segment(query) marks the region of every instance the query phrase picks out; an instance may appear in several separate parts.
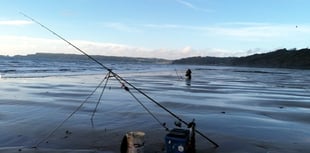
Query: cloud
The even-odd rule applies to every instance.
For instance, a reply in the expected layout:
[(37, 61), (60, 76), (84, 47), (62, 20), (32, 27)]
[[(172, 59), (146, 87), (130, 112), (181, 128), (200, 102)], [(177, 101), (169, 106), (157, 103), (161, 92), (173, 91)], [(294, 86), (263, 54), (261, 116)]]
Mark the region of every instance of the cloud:
[(190, 8), (191, 8), (195, 9), (196, 7), (192, 4), (183, 0), (175, 0), (178, 2)]
[(270, 40), (282, 40), (285, 38), (292, 38), (297, 36), (303, 37), (310, 34), (310, 26), (306, 25), (300, 26), (300, 28), (296, 28), (296, 26), (287, 24), (287, 25), (283, 24), (283, 25), (276, 24), (260, 23), (228, 23), (230, 24), (225, 24), (223, 25), (205, 28), (209, 32), (210, 32), (214, 35), (221, 36), (230, 37), (235, 39), (253, 41), (256, 41), (261, 40), (259, 41)]
[(222, 35), (231, 36), (237, 38), (263, 38), (274, 37), (282, 34), (280, 33), (272, 27), (249, 27), (233, 28), (217, 27), (215, 28), (211, 28), (210, 30), (217, 34)]
[(143, 24), (145, 25), (141, 25), (141, 26), (149, 28), (165, 29), (178, 29), (183, 28), (183, 29), (188, 27), (186, 26), (174, 24)]
[[(71, 42), (82, 50), (91, 55), (119, 56), (136, 57), (156, 58), (173, 59), (177, 59), (186, 57), (199, 56), (229, 56), (232, 52), (224, 50), (218, 49), (194, 49), (190, 46), (186, 46), (182, 48), (161, 48), (153, 49), (133, 46), (121, 44), (109, 43), (94, 42), (81, 40), (73, 40), (69, 42)], [(40, 52), (51, 53), (81, 54), (76, 49), (64, 42), (60, 40), (40, 38), (27, 37), (23, 36), (0, 36), (0, 54), (3, 55), (10, 55), (8, 56), (21, 55), (34, 54)]]
[(201, 8), (187, 1), (183, 0), (176, 0), (177, 2), (191, 9), (199, 11), (208, 12), (214, 12), (212, 10)]
[(159, 30), (166, 30), (166, 34), (169, 34), (171, 32), (177, 32), (181, 34), (185, 32), (194, 34), (193, 36), (198, 34), (198, 37), (206, 37), (221, 38), (237, 40), (248, 41), (259, 41), (259, 42), (263, 41), (280, 39), (285, 38), (293, 37), (297, 35), (301, 36), (306, 34), (310, 34), (310, 25), (299, 25), (296, 29), (296, 25), (284, 24), (261, 23), (253, 22), (238, 22), (220, 23), (212, 25), (193, 25), (171, 24), (151, 24), (153, 23), (145, 24), (136, 24), (130, 26), (122, 23), (116, 22), (117, 23), (110, 22), (112, 23), (105, 23), (104, 26), (121, 31), (130, 32), (140, 32), (142, 31), (147, 34), (148, 31)]
[[(263, 48), (267, 51), (279, 47), (307, 47), (307, 42), (310, 38), (310, 25), (298, 25), (297, 29), (295, 25), (280, 25), (264, 23), (247, 23), (237, 22), (235, 23), (225, 23), (208, 26), (192, 26), (172, 24), (154, 24), (136, 25), (135, 29), (142, 29), (146, 31), (153, 28), (160, 30), (167, 30), (166, 34), (168, 35), (171, 30), (176, 30), (181, 33), (184, 31), (193, 33), (189, 39), (194, 40), (197, 38), (206, 38), (207, 42), (202, 47), (198, 48), (194, 45), (198, 40), (193, 42), (184, 40), (173, 48), (163, 48), (159, 45), (158, 48), (148, 48), (123, 44), (110, 43), (79, 40), (69, 40), (74, 44), (86, 52), (93, 55), (120, 56), (129, 56), (154, 58), (155, 57), (169, 59), (175, 59), (193, 56), (214, 56), (218, 57), (235, 56), (244, 56), (257, 51), (255, 48)], [(61, 40), (39, 38), (20, 36), (6, 36), (2, 35), (0, 38), (0, 55), (21, 55), (32, 54), (38, 52), (61, 53), (73, 53), (78, 54), (79, 52)], [(154, 44), (159, 43), (160, 45), (161, 37), (150, 40)], [(295, 46), (297, 42), (299, 46)]]
[[(0, 50), (0, 54), (3, 55), (11, 55), (9, 56), (18, 55), (23, 55), (32, 54), (38, 52), (50, 52), (61, 53), (65, 51), (68, 51), (68, 45), (61, 41), (52, 39), (37, 38), (22, 36), (0, 36), (0, 46), (1, 46)], [(72, 50), (71, 52), (67, 52), (69, 53), (73, 53)]]
[(1, 25), (10, 26), (17, 26), (24, 25), (33, 24), (33, 22), (25, 20), (2, 20), (4, 21), (0, 21), (0, 27)]
[(184, 25), (170, 24), (146, 24), (142, 25), (143, 27), (150, 28), (165, 29), (170, 30), (174, 29), (175, 30), (179, 29), (181, 31), (179, 32), (186, 31), (190, 31), (194, 32), (205, 33), (213, 35), (224, 36), (229, 36), (237, 38), (250, 38), (248, 37), (257, 38), (264, 38), (279, 37), (293, 33), (300, 32), (305, 32), (309, 33), (310, 31), (310, 26), (306, 26), (306, 25), (298, 27), (297, 29), (295, 25), (282, 25), (263, 23), (240, 22), (237, 22), (233, 23), (224, 23), (215, 25), (201, 26)]
[(202, 54), (188, 46), (183, 48), (176, 49), (164, 48), (151, 49), (149, 48), (139, 47), (121, 44), (109, 43), (92, 42), (88, 41), (81, 41), (77, 40), (79, 41), (73, 41), (73, 43), (78, 45), (81, 49), (85, 50), (88, 53), (94, 55), (118, 56), (133, 57), (157, 58), (171, 59), (175, 59), (193, 56), (201, 56)]
[(128, 25), (123, 23), (117, 22), (107, 22), (103, 24), (104, 27), (120, 31), (125, 32), (139, 32), (138, 28), (131, 26)]

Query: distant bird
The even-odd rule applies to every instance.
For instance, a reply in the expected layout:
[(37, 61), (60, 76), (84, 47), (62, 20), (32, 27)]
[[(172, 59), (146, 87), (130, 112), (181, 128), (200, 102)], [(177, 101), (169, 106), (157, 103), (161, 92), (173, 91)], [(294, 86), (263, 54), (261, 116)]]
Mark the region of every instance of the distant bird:
[(297, 28), (298, 28), (297, 24), (296, 27)]

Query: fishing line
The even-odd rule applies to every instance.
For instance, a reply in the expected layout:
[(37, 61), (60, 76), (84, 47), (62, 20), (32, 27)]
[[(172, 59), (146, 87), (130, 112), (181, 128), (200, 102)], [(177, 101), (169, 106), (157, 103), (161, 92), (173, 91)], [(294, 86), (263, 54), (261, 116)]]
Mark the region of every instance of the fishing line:
[(147, 108), (134, 94), (128, 89), (130, 88), (125, 88), (125, 90), (129, 92), (132, 97), (145, 109), (157, 122), (167, 130), (165, 131), (169, 131), (169, 128), (166, 127), (166, 123), (161, 123), (161, 121)]
[(78, 111), (82, 108), (82, 107), (88, 100), (96, 91), (102, 84), (106, 78), (104, 78), (97, 86), (87, 97), (76, 109), (75, 111), (74, 111), (64, 120), (53, 130), (43, 139), (40, 141), (34, 146), (32, 147), (35, 148), (36, 148), (42, 143), (55, 133), (64, 123), (68, 120)]
[(93, 111), (91, 118), (92, 124), (93, 126), (93, 118), (97, 110), (97, 108), (100, 102), (104, 91), (108, 82), (110, 74), (110, 71), (106, 76), (105, 78), (107, 78), (101, 93), (98, 100), (94, 110)]
[[(110, 72), (111, 74), (121, 82), (122, 81), (127, 84), (134, 89), (151, 101), (161, 108), (167, 112), (172, 116), (184, 124), (188, 126), (190, 124), (183, 120), (175, 114), (162, 105), (152, 98), (146, 94), (141, 90), (130, 83), (117, 74), (112, 71), (113, 70), (107, 67), (103, 64), (76, 46), (67, 40), (39, 22), (32, 18), (21, 12), (19, 13), (21, 14), (27, 18), (38, 24), (42, 27), (50, 32), (59, 38), (66, 42), (80, 52), (98, 64), (103, 68)], [(210, 142), (216, 147), (219, 147), (219, 145), (210, 139), (202, 133), (196, 129), (195, 128), (195, 132), (202, 136), (202, 137), (206, 139)]]

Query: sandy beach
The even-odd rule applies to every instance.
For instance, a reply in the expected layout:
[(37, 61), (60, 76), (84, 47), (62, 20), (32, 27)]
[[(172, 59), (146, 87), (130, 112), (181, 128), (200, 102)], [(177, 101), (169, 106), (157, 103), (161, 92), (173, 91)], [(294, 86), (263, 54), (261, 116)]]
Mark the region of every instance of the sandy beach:
[[(184, 80), (177, 79), (176, 72), (172, 70), (150, 71), (135, 73), (120, 73), (123, 77), (167, 108), (188, 122), (195, 118), (198, 130), (220, 145), (216, 150), (213, 145), (200, 136), (196, 134), (197, 148), (197, 153), (291, 153), (310, 152), (310, 132), (309, 128), (310, 122), (310, 102), (309, 71), (297, 70), (285, 70), (240, 68), (222, 67), (192, 67), (194, 77), (188, 86)], [(93, 125), (90, 119), (94, 109), (98, 101), (101, 89), (96, 92), (79, 110), (47, 139), (45, 138), (78, 107), (104, 78), (105, 74), (90, 75), (55, 76), (41, 77), (0, 78), (0, 129), (1, 133), (0, 142), (0, 152), (55, 152), (59, 153), (84, 152), (94, 152), (115, 153), (119, 152), (122, 138), (128, 131), (142, 131), (146, 133), (145, 140), (145, 153), (159, 153), (164, 152), (164, 138), (167, 133), (135, 100), (115, 79), (111, 78), (105, 90), (95, 115)], [(161, 121), (166, 123), (169, 128), (174, 128), (174, 118), (166, 112), (130, 89)], [(177, 67), (180, 74), (184, 73), (185, 67)]]

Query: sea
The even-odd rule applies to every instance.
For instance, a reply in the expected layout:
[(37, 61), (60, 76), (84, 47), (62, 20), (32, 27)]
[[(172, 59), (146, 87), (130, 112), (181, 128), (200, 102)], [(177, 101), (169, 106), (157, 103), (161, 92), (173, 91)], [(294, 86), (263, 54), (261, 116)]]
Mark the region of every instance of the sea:
[[(112, 70), (120, 79), (96, 63), (90, 60), (69, 60), (65, 61), (57, 59), (21, 59), (8, 58), (0, 60), (0, 91), (1, 95), (0, 102), (0, 152), (33, 152), (32, 147), (41, 148), (41, 152), (119, 152), (120, 142), (127, 131), (142, 131), (146, 133), (144, 149), (146, 153), (165, 152), (167, 145), (165, 141), (165, 136), (168, 132), (163, 125), (170, 129), (177, 128), (188, 129), (184, 123), (179, 127), (177, 123), (182, 122), (195, 122), (197, 126), (196, 141), (196, 149), (198, 153), (229, 153), (233, 152), (270, 153), (286, 152), (290, 153), (305, 152), (310, 152), (310, 70), (219, 66), (189, 65), (175, 65), (171, 64), (115, 61), (100, 61), (105, 66)], [(189, 82), (184, 76), (187, 69), (192, 69), (192, 78)], [(204, 135), (219, 145), (217, 149)]]

